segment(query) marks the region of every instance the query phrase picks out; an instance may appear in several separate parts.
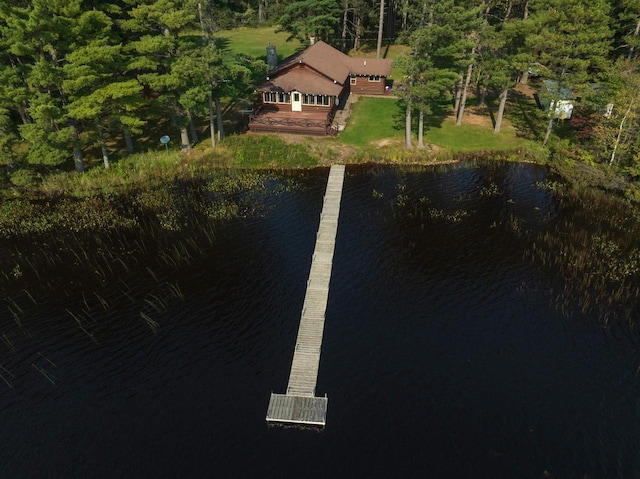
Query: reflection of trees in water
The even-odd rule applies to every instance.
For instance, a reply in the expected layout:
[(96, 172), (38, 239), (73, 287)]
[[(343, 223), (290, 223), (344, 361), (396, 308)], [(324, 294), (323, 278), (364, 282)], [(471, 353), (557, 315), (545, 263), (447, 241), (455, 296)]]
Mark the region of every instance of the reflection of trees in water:
[[(514, 178), (509, 172), (509, 166), (498, 163), (485, 164), (477, 161), (471, 169), (463, 164), (441, 168), (442, 178), (437, 187), (421, 191), (420, 186), (410, 185), (406, 175), (393, 176), (393, 182), (381, 171), (372, 170), (371, 197), (379, 204), (378, 215), (405, 218), (412, 221), (397, 223), (397, 229), (406, 235), (408, 248), (418, 250), (427, 248), (440, 257), (450, 256), (455, 259), (463, 249), (466, 255), (475, 259), (484, 254), (483, 244), (489, 244), (496, 248), (521, 248), (526, 259), (558, 279), (554, 286), (557, 308), (569, 315), (579, 311), (598, 315), (606, 323), (612, 320), (636, 330), (639, 326), (637, 313), (640, 294), (640, 209), (627, 201), (596, 189), (574, 190), (551, 178), (540, 179), (523, 169), (522, 175), (531, 175), (531, 187), (519, 195), (514, 188)], [(461, 227), (460, 239), (433, 238), (435, 222)], [(407, 167), (404, 172), (420, 173), (424, 167)], [(465, 231), (476, 231), (476, 237), (470, 242)], [(483, 217), (490, 209), (493, 216), (486, 225)]]

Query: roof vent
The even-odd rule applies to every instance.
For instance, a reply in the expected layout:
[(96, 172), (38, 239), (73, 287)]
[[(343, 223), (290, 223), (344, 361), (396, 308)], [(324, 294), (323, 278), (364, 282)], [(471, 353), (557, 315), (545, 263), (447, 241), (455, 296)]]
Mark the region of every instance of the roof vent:
[(367, 63), (365, 59), (364, 61), (364, 65), (366, 68)]

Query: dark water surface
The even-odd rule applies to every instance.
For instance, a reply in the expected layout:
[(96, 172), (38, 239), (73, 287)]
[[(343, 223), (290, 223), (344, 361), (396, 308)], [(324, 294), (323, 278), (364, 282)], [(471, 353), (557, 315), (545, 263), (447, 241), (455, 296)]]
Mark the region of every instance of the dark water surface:
[[(265, 418), (270, 392), (285, 391), (328, 169), (315, 170), (302, 181), (304, 188), (275, 196), (267, 213), (220, 226), (216, 242), (202, 256), (165, 279), (183, 292), (185, 300), (155, 301), (166, 290), (151, 291), (143, 302), (113, 300), (107, 309), (91, 291), (42, 295), (30, 300), (24, 292), (4, 293), (0, 317), (0, 478), (128, 477), (327, 477), (538, 478), (550, 474), (557, 478), (640, 477), (640, 388), (636, 370), (640, 364), (636, 338), (605, 327), (596, 315), (582, 313), (577, 299), (562, 314), (553, 301), (562, 279), (523, 260), (528, 240), (518, 232), (541, 228), (562, 216), (550, 191), (534, 186), (547, 175), (539, 166), (507, 164), (457, 168), (446, 171), (351, 167), (347, 168), (317, 392), (329, 396), (327, 427), (322, 432), (266, 427)], [(134, 291), (152, 282), (148, 272), (132, 270), (125, 283)], [(120, 279), (105, 287), (125, 291)], [(142, 310), (158, 327), (141, 318)]]

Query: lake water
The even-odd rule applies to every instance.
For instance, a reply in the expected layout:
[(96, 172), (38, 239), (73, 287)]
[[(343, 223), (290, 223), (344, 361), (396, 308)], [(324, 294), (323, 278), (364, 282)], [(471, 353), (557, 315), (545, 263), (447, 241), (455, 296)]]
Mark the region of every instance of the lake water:
[[(583, 311), (578, 297), (556, 306), (564, 279), (553, 271), (535, 266), (526, 259), (531, 240), (521, 232), (540, 230), (563, 216), (552, 191), (535, 186), (548, 177), (545, 169), (533, 165), (495, 164), (444, 169), (347, 167), (317, 389), (317, 394), (329, 396), (327, 427), (321, 431), (266, 426), (265, 418), (270, 392), (285, 392), (328, 169), (300, 173), (297, 188), (266, 197), (259, 213), (219, 226), (213, 245), (203, 246), (197, 258), (159, 273), (142, 260), (123, 276), (108, 278), (42, 278), (51, 288), (20, 285), (2, 293), (0, 313), (0, 478), (303, 477), (564, 478), (640, 477), (640, 404), (638, 339), (623, 328), (605, 327), (599, 313)], [(158, 254), (150, 248), (141, 257)], [(4, 254), (16, 247), (5, 243)]]

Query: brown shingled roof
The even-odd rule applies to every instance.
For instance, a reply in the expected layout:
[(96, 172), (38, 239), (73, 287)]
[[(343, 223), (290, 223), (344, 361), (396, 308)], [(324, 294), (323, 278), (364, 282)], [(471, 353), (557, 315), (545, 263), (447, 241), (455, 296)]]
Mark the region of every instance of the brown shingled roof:
[(347, 64), (349, 57), (343, 53), (322, 41), (318, 41), (301, 52), (285, 59), (282, 65), (279, 65), (276, 71), (271, 73), (272, 75), (281, 69), (285, 69), (296, 63), (304, 63), (332, 80), (335, 80), (342, 84), (349, 74), (349, 68)]
[(280, 91), (285, 92), (298, 91), (302, 93), (336, 96), (342, 91), (344, 79), (340, 82), (335, 82), (326, 77), (309, 69), (304, 70), (298, 68), (294, 65), (286, 74), (282, 74), (274, 77), (272, 72), (265, 83), (262, 84), (258, 91)]
[[(304, 50), (287, 58), (275, 69), (269, 75), (274, 86), (283, 88), (284, 92), (293, 90), (287, 87), (291, 85), (289, 79), (285, 80), (285, 76), (294, 76), (295, 83), (302, 78), (297, 75), (303, 75), (302, 71), (295, 74), (295, 69), (290, 68), (296, 64), (305, 64), (326, 77), (332, 84), (342, 86), (349, 75), (372, 75), (389, 76), (391, 72), (391, 61), (384, 59), (367, 59), (350, 57), (322, 41), (318, 41)], [(317, 90), (313, 90), (321, 94), (336, 94)], [(269, 89), (266, 83), (260, 90)], [(284, 75), (286, 69), (292, 69)], [(312, 91), (310, 84), (307, 90)], [(315, 83), (317, 80), (309, 80)], [(296, 87), (301, 88), (302, 84)], [(305, 76), (305, 81), (309, 78)]]
[(351, 74), (358, 75), (362, 75), (366, 76), (370, 75), (391, 76), (391, 61), (384, 59), (368, 59), (347, 57), (349, 61), (348, 63)]

